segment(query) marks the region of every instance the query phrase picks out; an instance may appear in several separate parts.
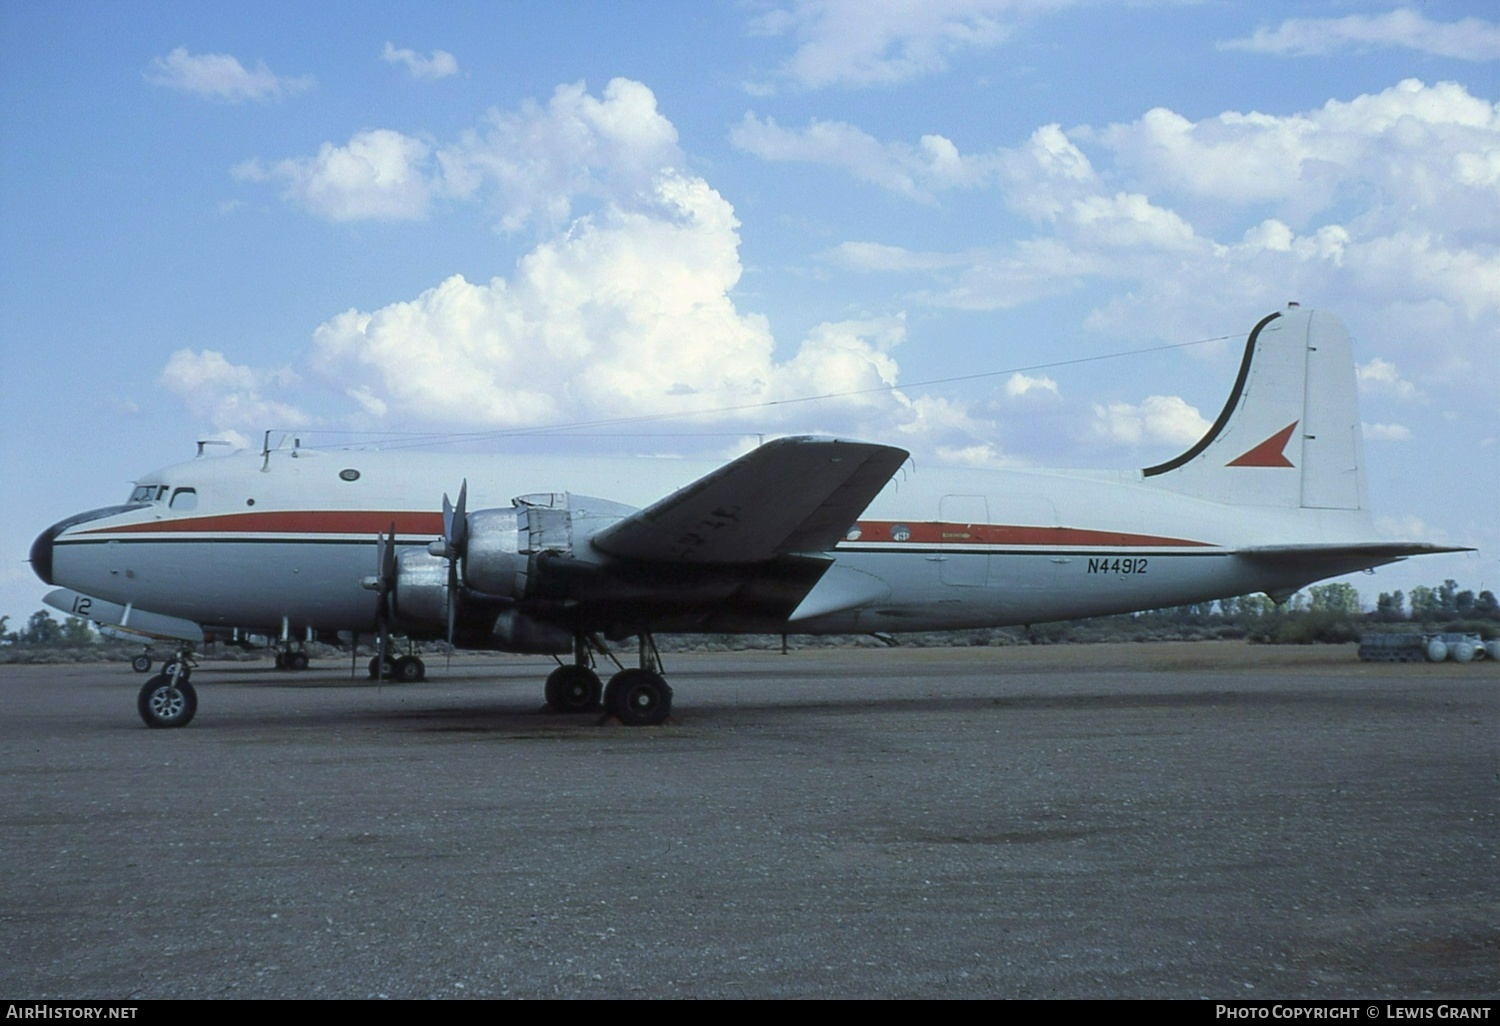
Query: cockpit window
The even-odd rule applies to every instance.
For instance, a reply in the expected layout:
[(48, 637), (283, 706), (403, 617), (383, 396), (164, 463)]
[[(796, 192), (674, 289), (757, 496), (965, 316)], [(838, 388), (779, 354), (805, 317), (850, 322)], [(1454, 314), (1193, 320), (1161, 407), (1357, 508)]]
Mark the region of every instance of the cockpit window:
[(186, 511), (196, 509), (198, 504), (198, 498), (195, 488), (176, 488), (173, 493), (169, 505), (173, 510)]
[(161, 501), (167, 490), (167, 486), (155, 484), (136, 485), (132, 492), (129, 501), (131, 503), (147, 503)]

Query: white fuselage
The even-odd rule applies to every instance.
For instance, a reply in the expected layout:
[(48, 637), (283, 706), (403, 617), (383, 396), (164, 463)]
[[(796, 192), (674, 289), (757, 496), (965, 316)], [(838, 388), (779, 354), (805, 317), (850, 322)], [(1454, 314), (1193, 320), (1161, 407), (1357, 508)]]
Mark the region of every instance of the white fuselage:
[[(1368, 517), (1361, 511), (1232, 506), (1186, 496), (1143, 480), (1139, 472), (1103, 473), (925, 469), (897, 474), (830, 555), (836, 561), (789, 618), (715, 617), (703, 630), (786, 630), (799, 633), (890, 632), (1025, 624), (1159, 607), (1255, 592), (1287, 592), (1323, 575), (1248, 560), (1235, 551), (1263, 544), (1339, 544), (1371, 539)], [(442, 533), (441, 498), (467, 479), (470, 511), (510, 507), (514, 496), (573, 489), (612, 500), (601, 504), (572, 492), (575, 507), (602, 509), (597, 528), (623, 515), (615, 502), (642, 508), (713, 468), (693, 461), (450, 456), (366, 451), (282, 451), (199, 458), (140, 478), (132, 504), (52, 529), (45, 578), (90, 596), (203, 624), (273, 631), (370, 631), (376, 623), (378, 601), (364, 580), (377, 571), (378, 537), (393, 528), (398, 546), (425, 547)]]

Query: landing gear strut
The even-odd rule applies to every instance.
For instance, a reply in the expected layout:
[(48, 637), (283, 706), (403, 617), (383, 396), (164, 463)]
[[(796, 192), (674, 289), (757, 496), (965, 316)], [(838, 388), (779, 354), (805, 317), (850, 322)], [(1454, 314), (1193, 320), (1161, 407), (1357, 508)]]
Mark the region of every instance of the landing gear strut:
[(192, 720), (196, 712), (196, 693), (189, 681), (193, 664), (190, 652), (185, 648), (179, 650), (167, 665), (166, 671), (149, 678), (138, 694), (138, 713), (147, 726), (154, 729), (184, 727)]

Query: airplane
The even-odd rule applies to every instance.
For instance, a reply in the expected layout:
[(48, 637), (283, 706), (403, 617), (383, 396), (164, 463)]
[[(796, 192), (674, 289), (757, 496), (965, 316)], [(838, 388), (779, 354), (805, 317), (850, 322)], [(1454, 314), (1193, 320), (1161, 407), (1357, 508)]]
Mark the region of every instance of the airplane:
[[(665, 633), (890, 633), (1030, 624), (1136, 611), (1262, 592), (1281, 602), (1308, 583), (1418, 555), (1464, 549), (1378, 538), (1367, 508), (1352, 343), (1337, 317), (1289, 303), (1250, 330), (1229, 398), (1204, 436), (1179, 456), (1139, 471), (939, 470), (902, 473), (909, 452), (889, 445), (819, 437), (780, 437), (708, 473), (684, 461), (653, 460), (647, 476), (638, 461), (580, 460), (568, 468), (587, 488), (609, 488), (616, 500), (566, 491), (559, 460), (274, 447), (199, 458), (140, 477), (126, 503), (77, 514), (47, 528), (30, 548), (30, 563), (41, 580), (129, 609), (146, 610), (209, 630), (234, 626), (283, 638), (342, 635), (380, 639), (372, 670), (419, 680), (426, 670), (417, 656), (391, 657), (390, 635), (447, 640), (457, 648), (553, 655), (558, 663), (543, 688), (548, 706), (561, 713), (600, 708), (629, 726), (663, 724), (673, 703), (653, 637)], [(184, 727), (197, 703), (185, 659), (141, 688), (137, 709), (150, 727)], [(622, 666), (608, 644), (637, 638), (638, 666)], [(621, 669), (603, 684), (594, 656), (607, 655)], [(654, 486), (662, 476), (675, 477), (676, 491)], [(445, 490), (462, 480), (455, 505)]]

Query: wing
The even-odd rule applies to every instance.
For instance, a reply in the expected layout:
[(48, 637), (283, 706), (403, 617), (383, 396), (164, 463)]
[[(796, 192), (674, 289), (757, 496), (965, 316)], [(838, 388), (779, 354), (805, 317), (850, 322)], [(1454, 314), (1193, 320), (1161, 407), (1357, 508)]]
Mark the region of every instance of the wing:
[(791, 437), (770, 442), (594, 536), (591, 544), (606, 554), (628, 559), (715, 564), (746, 564), (767, 561), (783, 554), (827, 551), (843, 539), (848, 529), (910, 455), (904, 449), (867, 443), (812, 437)]

